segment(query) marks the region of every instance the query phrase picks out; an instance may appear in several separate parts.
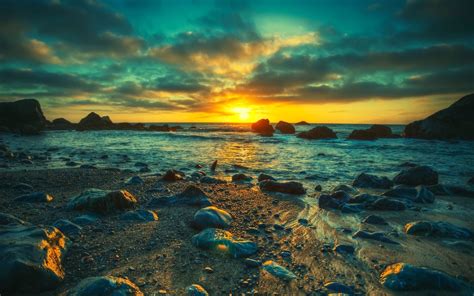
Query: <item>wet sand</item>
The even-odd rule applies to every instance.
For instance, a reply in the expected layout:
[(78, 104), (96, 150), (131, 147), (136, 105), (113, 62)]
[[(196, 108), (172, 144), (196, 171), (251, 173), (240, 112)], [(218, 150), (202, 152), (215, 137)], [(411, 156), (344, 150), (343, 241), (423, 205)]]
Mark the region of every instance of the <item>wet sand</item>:
[[(296, 274), (298, 278), (288, 283), (276, 278), (259, 268), (246, 267), (243, 259), (236, 259), (222, 254), (199, 249), (192, 245), (191, 237), (199, 232), (191, 226), (193, 215), (200, 208), (189, 206), (150, 208), (147, 203), (155, 198), (182, 192), (192, 181), (162, 182), (158, 176), (142, 175), (145, 181), (144, 185), (124, 185), (124, 181), (135, 174), (127, 171), (96, 169), (56, 169), (50, 170), (0, 172), (0, 212), (8, 213), (36, 225), (50, 225), (58, 219), (71, 219), (84, 213), (65, 209), (68, 199), (89, 188), (112, 189), (126, 189), (139, 198), (138, 208), (157, 210), (159, 221), (139, 223), (120, 220), (118, 212), (102, 216), (100, 222), (83, 228), (82, 234), (74, 239), (63, 263), (66, 274), (64, 282), (56, 289), (40, 295), (64, 294), (82, 279), (90, 276), (111, 275), (130, 278), (146, 294), (183, 295), (186, 287), (192, 284), (200, 284), (212, 295), (270, 294), (289, 295), (324, 295), (330, 292), (324, 286), (325, 282), (336, 281), (353, 287), (355, 294), (384, 295), (409, 295), (388, 290), (379, 283), (379, 274), (388, 263), (405, 262), (437, 269), (474, 283), (474, 245), (472, 241), (465, 242), (470, 248), (455, 248), (438, 239), (406, 235), (403, 231), (403, 224), (416, 220), (447, 221), (474, 231), (472, 216), (474, 200), (466, 197), (437, 196), (434, 205), (421, 205), (419, 211), (388, 212), (366, 211), (356, 214), (322, 210), (317, 207), (317, 193), (302, 197), (263, 193), (256, 186), (245, 184), (197, 185), (207, 194), (214, 205), (229, 212), (234, 219), (229, 231), (238, 237), (258, 242), (259, 252), (249, 258), (262, 260), (273, 260)], [(20, 192), (11, 187), (20, 182), (31, 184), (35, 191), (45, 191), (56, 198), (50, 204), (13, 202)], [(360, 228), (388, 232), (390, 238), (400, 244), (394, 245), (375, 241), (352, 238), (352, 234)], [(389, 225), (381, 226), (361, 224), (361, 219), (369, 214), (378, 214), (386, 219)], [(335, 244), (346, 242), (357, 248), (354, 255), (335, 253), (332, 249)], [(430, 295), (440, 291), (423, 291), (420, 295)], [(247, 231), (253, 228), (261, 229), (259, 234)], [(159, 192), (149, 192), (150, 188), (159, 188)], [(274, 224), (282, 225), (284, 229), (275, 229)], [(258, 228), (261, 223), (266, 224), (266, 229)], [(308, 219), (308, 223), (301, 223), (300, 218)], [(210, 266), (212, 273), (205, 268)]]

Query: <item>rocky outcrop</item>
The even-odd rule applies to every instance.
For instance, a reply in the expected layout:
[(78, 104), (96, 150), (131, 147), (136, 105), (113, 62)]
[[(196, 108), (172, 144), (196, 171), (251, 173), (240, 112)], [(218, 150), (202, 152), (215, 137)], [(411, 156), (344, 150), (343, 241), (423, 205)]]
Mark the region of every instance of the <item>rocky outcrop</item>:
[(0, 102), (0, 124), (1, 130), (7, 131), (7, 130), (23, 134), (36, 134), (43, 130), (47, 123), (46, 119), (43, 114), (40, 104), (36, 99), (25, 99), (13, 102)]
[(275, 129), (280, 131), (283, 134), (293, 134), (295, 133), (295, 129), (293, 125), (287, 122), (283, 121), (279, 121), (275, 127)]
[(332, 130), (329, 128), (325, 126), (319, 126), (307, 131), (305, 131), (298, 134), (297, 137), (307, 139), (332, 139), (337, 138), (336, 133)]
[(48, 125), (48, 129), (55, 130), (71, 130), (76, 128), (76, 124), (74, 124), (64, 118), (56, 118), (49, 124)]
[(128, 209), (134, 207), (138, 202), (137, 198), (126, 190), (111, 191), (96, 189), (89, 189), (74, 197), (69, 201), (68, 206), (69, 209), (78, 210), (87, 210), (96, 212), (101, 213), (106, 213), (111, 211)]
[(68, 296), (88, 296), (111, 295), (143, 296), (144, 295), (136, 285), (127, 278), (122, 278), (111, 276), (102, 276), (98, 277), (91, 277), (83, 279), (78, 285), (67, 293)]
[(57, 287), (64, 278), (65, 274), (62, 263), (68, 242), (66, 238), (57, 228), (51, 227), (41, 228), (29, 225), (20, 225), (11, 224), (0, 226), (0, 256), (1, 260), (0, 269), (0, 290), (2, 293), (15, 293), (26, 292), (35, 294)]
[(86, 130), (97, 130), (110, 129), (114, 126), (111, 120), (108, 116), (101, 116), (94, 112), (90, 112), (87, 116), (80, 120), (80, 121), (77, 126), (77, 130), (83, 131)]
[(393, 181), (397, 184), (401, 184), (410, 186), (427, 185), (434, 185), (438, 184), (438, 173), (428, 166), (415, 166), (417, 167), (412, 167), (401, 171), (398, 175), (394, 177)]
[(301, 121), (296, 123), (295, 124), (295, 125), (300, 126), (311, 125), (307, 122), (305, 121)]
[(271, 125), (268, 119), (261, 119), (251, 125), (251, 130), (254, 132), (259, 134), (263, 136), (273, 136), (274, 130), (273, 126)]
[(387, 125), (374, 124), (368, 129), (366, 130), (373, 133), (374, 133), (377, 138), (390, 138), (394, 137), (394, 136), (390, 127), (386, 126)]
[(411, 138), (434, 139), (453, 139), (474, 140), (474, 94), (470, 94), (463, 97), (447, 108), (433, 114), (422, 120), (416, 121), (409, 124), (405, 127), (404, 133), (405, 137)]

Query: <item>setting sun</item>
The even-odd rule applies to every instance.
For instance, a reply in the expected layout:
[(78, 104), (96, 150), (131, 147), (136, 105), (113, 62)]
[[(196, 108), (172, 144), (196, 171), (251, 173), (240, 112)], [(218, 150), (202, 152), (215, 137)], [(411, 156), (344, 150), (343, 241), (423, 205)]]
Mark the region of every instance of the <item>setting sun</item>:
[(236, 113), (238, 116), (240, 120), (245, 121), (243, 120), (248, 120), (250, 116), (250, 108), (238, 107), (236, 107), (231, 110)]

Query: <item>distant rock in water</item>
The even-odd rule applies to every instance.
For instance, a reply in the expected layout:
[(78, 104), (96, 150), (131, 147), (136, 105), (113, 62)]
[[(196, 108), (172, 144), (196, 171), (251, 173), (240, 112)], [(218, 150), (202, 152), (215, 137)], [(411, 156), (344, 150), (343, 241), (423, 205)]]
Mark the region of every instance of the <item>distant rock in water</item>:
[(308, 122), (304, 121), (300, 121), (300, 122), (295, 123), (295, 125), (299, 126), (310, 125)]
[(113, 127), (113, 124), (111, 120), (108, 116), (104, 116), (102, 117), (96, 113), (94, 112), (90, 112), (85, 118), (81, 119), (77, 126), (77, 129), (82, 131), (85, 130), (96, 130), (109, 129)]
[(376, 140), (377, 138), (376, 134), (372, 131), (368, 130), (353, 130), (349, 136), (348, 135), (348, 139), (353, 140)]
[(55, 118), (48, 126), (49, 129), (56, 130), (71, 130), (76, 128), (76, 124), (74, 124), (64, 118)]
[(293, 134), (295, 133), (295, 129), (293, 125), (287, 122), (283, 121), (279, 121), (275, 127), (275, 129), (280, 131), (283, 134)]
[(263, 136), (273, 136), (274, 130), (273, 126), (271, 125), (268, 119), (260, 119), (260, 120), (252, 124), (251, 127), (252, 131), (258, 133)]
[(307, 139), (332, 139), (337, 138), (336, 133), (332, 130), (329, 128), (325, 126), (319, 126), (307, 131), (305, 131), (298, 134), (297, 137)]
[(404, 133), (405, 137), (412, 138), (435, 139), (453, 139), (474, 140), (474, 94), (470, 94), (463, 97), (447, 108), (437, 112), (422, 120), (416, 121), (409, 124), (405, 127)]
[(36, 134), (43, 130), (47, 123), (47, 121), (43, 113), (39, 102), (35, 99), (25, 99), (13, 102), (0, 102), (0, 131), (10, 131), (25, 134)]

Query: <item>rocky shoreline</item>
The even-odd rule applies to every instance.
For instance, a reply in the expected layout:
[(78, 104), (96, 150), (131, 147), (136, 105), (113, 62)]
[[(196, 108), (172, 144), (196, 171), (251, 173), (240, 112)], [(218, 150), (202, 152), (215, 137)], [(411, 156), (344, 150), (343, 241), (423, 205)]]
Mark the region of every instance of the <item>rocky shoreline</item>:
[[(101, 116), (95, 112), (91, 112), (77, 123), (73, 123), (64, 118), (58, 118), (51, 121), (46, 119), (37, 100), (33, 99), (25, 99), (17, 101), (0, 103), (0, 132), (11, 132), (26, 135), (36, 135), (45, 130), (75, 130), (79, 131), (98, 130), (129, 130), (163, 132), (174, 132), (184, 129), (180, 126), (158, 125), (146, 125), (142, 123), (114, 123), (109, 116)], [(463, 97), (447, 108), (435, 113), (423, 120), (416, 121), (407, 125), (402, 134), (394, 134), (389, 126), (375, 124), (364, 130), (354, 130), (346, 139), (351, 140), (375, 140), (381, 138), (399, 138), (403, 137), (410, 138), (449, 140), (453, 139), (464, 140), (474, 140), (474, 94), (470, 94)], [(295, 126), (310, 125), (304, 121), (293, 124), (281, 120), (273, 127), (268, 119), (261, 119), (251, 125), (250, 130), (262, 136), (271, 137), (277, 131), (282, 134), (296, 134)], [(337, 134), (326, 126), (318, 126), (306, 131), (301, 132), (295, 135), (299, 138), (315, 140), (322, 139), (332, 139), (337, 138)]]
[[(310, 193), (299, 182), (282, 182), (262, 173), (256, 182), (245, 174), (235, 174), (230, 183), (214, 177), (212, 173), (220, 168), (216, 165), (210, 170), (196, 168), (196, 172), (188, 175), (176, 170), (153, 174), (107, 169), (86, 168), (6, 172), (1, 173), (0, 228), (1, 292), (52, 295), (89, 295), (105, 288), (128, 295), (210, 295), (237, 294), (324, 295), (328, 293), (363, 294), (393, 294), (416, 291), (426, 293), (443, 291), (443, 294), (470, 295), (473, 291), (474, 272), (473, 267), (474, 223), (466, 218), (474, 210), (473, 193), (468, 184), (464, 190), (439, 184), (438, 174), (429, 167), (417, 166), (408, 167), (392, 180), (367, 174), (360, 174), (351, 185), (347, 184)], [(24, 262), (36, 268), (25, 269)]]

